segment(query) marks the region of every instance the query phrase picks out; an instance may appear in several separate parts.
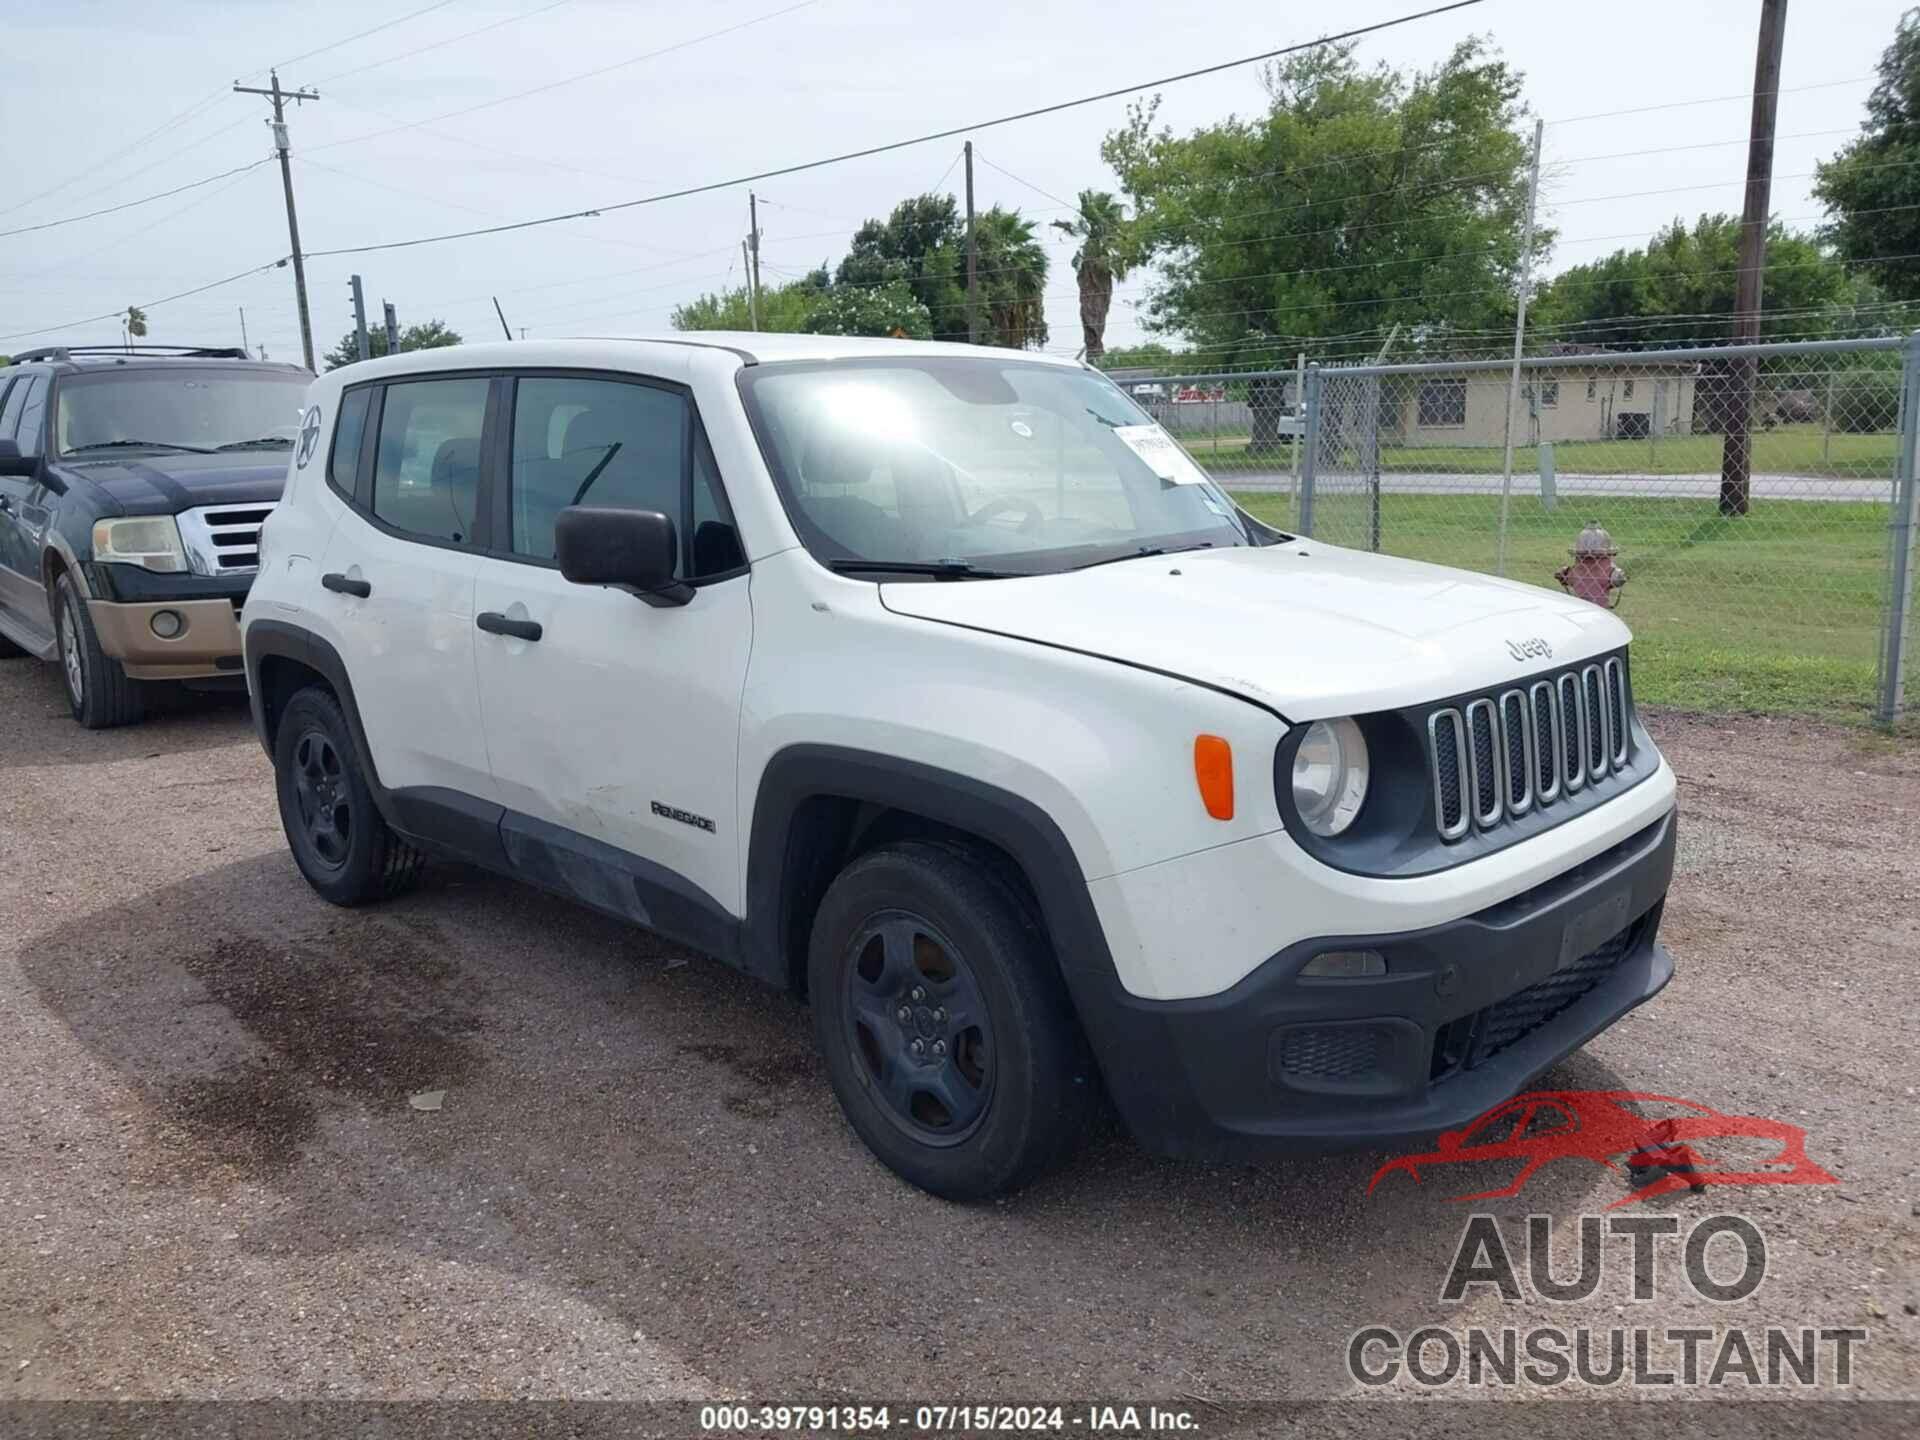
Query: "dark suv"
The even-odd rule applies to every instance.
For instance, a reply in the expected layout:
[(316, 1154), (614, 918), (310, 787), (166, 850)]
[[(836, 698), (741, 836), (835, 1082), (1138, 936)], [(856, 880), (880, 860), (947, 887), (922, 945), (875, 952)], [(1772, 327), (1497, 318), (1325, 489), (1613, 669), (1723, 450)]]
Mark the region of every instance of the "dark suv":
[(144, 712), (144, 681), (240, 682), (243, 670), (237, 617), (258, 565), (258, 530), (281, 494), (290, 455), (302, 441), (301, 400), (311, 374), (300, 367), (256, 361), (239, 349), (160, 347), (65, 347), (28, 351), (0, 372), (0, 657), (24, 654), (60, 662), (74, 718), (91, 729), (134, 722)]

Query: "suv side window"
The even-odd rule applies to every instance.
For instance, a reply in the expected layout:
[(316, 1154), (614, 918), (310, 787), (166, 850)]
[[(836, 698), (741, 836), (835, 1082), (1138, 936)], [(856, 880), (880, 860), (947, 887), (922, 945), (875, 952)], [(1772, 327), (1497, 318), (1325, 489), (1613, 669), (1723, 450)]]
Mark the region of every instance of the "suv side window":
[(482, 377), (392, 383), (385, 388), (373, 477), (372, 510), (378, 520), (422, 539), (458, 544), (470, 542), (476, 512), (482, 437), (490, 380)]
[[(16, 439), (21, 453), (26, 456), (41, 456), (46, 450), (44, 433), (47, 404), (51, 386), (50, 378), (43, 373), (21, 383), (15, 393), (25, 391), (25, 403), (20, 415)], [(9, 406), (13, 397), (11, 393), (8, 397)]]
[(682, 543), (676, 574), (696, 578), (737, 570), (745, 564), (710, 454), (684, 392), (643, 383), (583, 377), (527, 377), (518, 379), (515, 391), (509, 496), (511, 552), (548, 561), (554, 556), (554, 525), (560, 511), (575, 504), (656, 510), (673, 517)]
[(34, 377), (30, 375), (15, 381), (5, 396), (4, 405), (0, 405), (0, 439), (16, 439), (21, 412), (24, 408), (27, 396), (32, 387)]
[(351, 500), (356, 496), (356, 483), (368, 412), (374, 392), (373, 386), (342, 393), (336, 417), (336, 426), (330, 452), (327, 473), (330, 484), (339, 494)]

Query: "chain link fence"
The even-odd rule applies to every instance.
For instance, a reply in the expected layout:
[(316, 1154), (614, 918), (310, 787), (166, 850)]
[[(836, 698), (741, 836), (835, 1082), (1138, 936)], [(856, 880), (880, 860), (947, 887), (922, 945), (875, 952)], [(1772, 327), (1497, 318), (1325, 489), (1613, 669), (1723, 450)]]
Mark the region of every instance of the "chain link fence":
[(1892, 723), (1920, 684), (1915, 608), (1913, 440), (1920, 392), (1920, 340), (1882, 339), (1641, 352), (1562, 353), (1505, 361), (1333, 367), (1250, 374), (1115, 377), (1221, 485), (1269, 523), (1331, 543), (1497, 574), (1613, 605), (1635, 631), (1635, 685), (1642, 699), (1692, 708), (1827, 713)]

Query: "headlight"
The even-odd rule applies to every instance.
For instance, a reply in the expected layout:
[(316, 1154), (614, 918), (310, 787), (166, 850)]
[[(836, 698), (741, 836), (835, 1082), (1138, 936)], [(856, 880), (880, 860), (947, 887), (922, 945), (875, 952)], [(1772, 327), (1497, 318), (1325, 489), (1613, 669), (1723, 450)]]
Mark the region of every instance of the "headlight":
[(1294, 755), (1292, 778), (1294, 802), (1304, 823), (1315, 835), (1334, 836), (1348, 828), (1359, 812), (1368, 790), (1369, 762), (1365, 739), (1353, 719), (1343, 718), (1312, 723)]
[(177, 524), (172, 516), (150, 516), (95, 521), (92, 534), (93, 557), (96, 562), (133, 564), (155, 572), (180, 573), (189, 570), (187, 557)]

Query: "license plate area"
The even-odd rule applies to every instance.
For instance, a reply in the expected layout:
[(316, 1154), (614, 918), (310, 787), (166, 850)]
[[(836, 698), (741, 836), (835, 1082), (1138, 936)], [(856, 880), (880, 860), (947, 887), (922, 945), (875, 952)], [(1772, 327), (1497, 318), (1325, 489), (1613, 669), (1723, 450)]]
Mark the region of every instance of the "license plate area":
[(1573, 918), (1563, 927), (1555, 971), (1564, 969), (1595, 950), (1626, 927), (1630, 919), (1632, 895), (1630, 889), (1622, 888), (1608, 895)]

